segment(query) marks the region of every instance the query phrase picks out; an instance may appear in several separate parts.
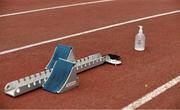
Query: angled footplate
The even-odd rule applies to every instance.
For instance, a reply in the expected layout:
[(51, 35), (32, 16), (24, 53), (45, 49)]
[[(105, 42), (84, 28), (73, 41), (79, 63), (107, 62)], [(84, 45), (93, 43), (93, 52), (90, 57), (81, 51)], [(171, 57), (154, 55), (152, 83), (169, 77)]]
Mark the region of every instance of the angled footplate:
[(54, 68), (50, 76), (47, 81), (43, 84), (43, 88), (48, 91), (55, 93), (60, 93), (66, 91), (79, 85), (79, 79), (77, 75), (74, 70), (76, 69), (74, 69), (75, 67), (75, 63), (69, 61), (64, 59), (59, 58), (59, 60), (57, 60), (54, 66)]
[(52, 69), (56, 61), (60, 58), (65, 59), (71, 61), (76, 61), (74, 57), (72, 47), (70, 46), (63, 45), (60, 45), (56, 46), (54, 53), (51, 59), (45, 68), (46, 69)]
[(98, 53), (76, 60), (73, 54), (73, 50), (71, 46), (62, 45), (58, 45), (55, 49), (54, 53), (51, 59), (45, 68), (45, 70), (41, 72), (28, 76), (25, 77), (18, 80), (13, 81), (5, 85), (4, 92), (8, 95), (15, 97), (23, 94), (36, 89), (42, 87), (46, 90), (53, 93), (61, 93), (71, 89), (78, 86), (79, 84), (79, 78), (77, 74), (92, 68), (96, 67), (105, 63), (109, 63), (114, 65), (118, 65), (121, 64), (120, 58), (119, 56), (110, 54), (102, 56), (100, 53)]

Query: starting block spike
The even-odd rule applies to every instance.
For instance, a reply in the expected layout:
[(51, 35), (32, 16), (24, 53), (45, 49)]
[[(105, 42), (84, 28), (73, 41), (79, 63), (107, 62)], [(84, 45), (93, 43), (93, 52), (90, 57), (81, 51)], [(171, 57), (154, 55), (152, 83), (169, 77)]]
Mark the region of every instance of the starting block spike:
[[(78, 60), (75, 60), (73, 53), (72, 47), (63, 45), (58, 45), (55, 50), (53, 55), (50, 61), (46, 67), (45, 70), (39, 73), (28, 76), (19, 80), (16, 80), (9, 83), (5, 85), (4, 92), (7, 94), (14, 97), (21, 95), (30, 91), (34, 90), (43, 86), (44, 89), (51, 92), (56, 93), (61, 93), (65, 91), (69, 90), (79, 85), (79, 77), (76, 75), (79, 73), (95, 67), (101, 65), (105, 63), (109, 63), (114, 65), (118, 65), (121, 64), (120, 58), (119, 56), (110, 54), (102, 56), (100, 53), (95, 54), (82, 58)], [(70, 67), (68, 66), (71, 65)]]
[(118, 65), (122, 63), (121, 60), (120, 56), (119, 56), (112, 54), (108, 54), (106, 57), (105, 62), (115, 65)]

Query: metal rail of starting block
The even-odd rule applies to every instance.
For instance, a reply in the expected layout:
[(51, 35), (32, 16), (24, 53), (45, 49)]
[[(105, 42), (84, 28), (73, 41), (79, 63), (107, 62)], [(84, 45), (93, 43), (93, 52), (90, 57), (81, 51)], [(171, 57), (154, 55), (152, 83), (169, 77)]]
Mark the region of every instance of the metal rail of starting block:
[[(4, 90), (5, 94), (9, 95), (13, 97), (15, 97), (23, 94), (41, 87), (46, 83), (51, 74), (53, 70), (53, 68), (51, 69), (47, 69), (39, 73), (34, 74), (8, 83), (6, 85), (4, 88)], [(79, 84), (79, 79), (76, 74), (80, 73), (81, 72), (85, 71), (94, 67), (104, 64), (105, 62), (116, 65), (117, 64), (121, 64), (121, 61), (119, 60), (117, 60), (117, 56), (111, 55), (107, 55), (103, 56), (99, 53), (95, 54), (85, 57), (75, 61), (74, 60), (70, 60), (75, 63), (75, 66), (73, 68), (72, 75), (73, 73), (72, 77), (75, 77), (77, 82), (76, 82), (75, 86), (78, 86)], [(73, 80), (72, 81), (70, 77), (69, 82), (67, 82), (63, 90), (63, 87), (62, 90), (61, 90), (56, 93), (62, 93), (60, 92), (66, 91), (73, 87)], [(72, 52), (69, 53), (71, 53), (70, 57), (73, 57), (69, 59), (74, 59)], [(56, 69), (58, 69), (57, 67)], [(72, 87), (70, 87), (71, 85)]]
[[(52, 71), (52, 69), (50, 70), (46, 70), (39, 73), (34, 74), (20, 79), (18, 80), (13, 81), (7, 84), (4, 89), (4, 92), (9, 95), (15, 97), (21, 95), (25, 93), (36, 89), (40, 87), (46, 82), (50, 75)], [(98, 54), (91, 55), (87, 57), (83, 58), (80, 59), (76, 61), (75, 69), (75, 73), (79, 73), (87, 70), (100, 65), (106, 62), (106, 61), (110, 61), (110, 57), (109, 55), (103, 56), (102, 55), (98, 53)], [(120, 64), (122, 62), (117, 62), (117, 64)]]
[(11, 82), (7, 84), (6, 85), (4, 88), (4, 92), (9, 95), (15, 97), (30, 91), (33, 90), (34, 90), (42, 86), (42, 84), (44, 84), (47, 80), (50, 75), (52, 70), (46, 70), (29, 76), (27, 76), (25, 77)]

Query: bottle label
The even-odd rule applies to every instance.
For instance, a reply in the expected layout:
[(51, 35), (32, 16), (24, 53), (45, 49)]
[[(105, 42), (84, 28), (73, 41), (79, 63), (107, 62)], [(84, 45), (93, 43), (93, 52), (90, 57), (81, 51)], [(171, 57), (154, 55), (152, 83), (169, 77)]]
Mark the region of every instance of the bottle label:
[(141, 40), (139, 39), (137, 43), (139, 45), (141, 45)]

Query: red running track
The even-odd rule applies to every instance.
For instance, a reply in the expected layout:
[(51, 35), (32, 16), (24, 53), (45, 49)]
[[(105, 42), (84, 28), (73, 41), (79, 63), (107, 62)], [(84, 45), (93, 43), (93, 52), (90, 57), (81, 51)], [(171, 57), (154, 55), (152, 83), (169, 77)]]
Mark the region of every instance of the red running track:
[(14, 13), (15, 12), (23, 11), (35, 9), (44, 8), (57, 6), (71, 4), (79, 3), (84, 2), (93, 1), (97, 1), (95, 0), (75, 0), (77, 1), (73, 0), (52, 0), (54, 1), (50, 0), (28, 0), (28, 2), (25, 0), (20, 0), (22, 1), (16, 0), (11, 1), (9, 0), (1, 0), (0, 8), (1, 10), (0, 9), (0, 14)]
[[(1, 56), (0, 57), (0, 89), (0, 99), (0, 108), (121, 108), (136, 100), (177, 76), (180, 75), (180, 51), (178, 51), (180, 47), (179, 32), (180, 28), (180, 24), (176, 23), (180, 20), (180, 15), (177, 14), (156, 18), (126, 25), (97, 32), (48, 44)], [(4, 85), (8, 82), (31, 74), (42, 70), (47, 63), (56, 45), (60, 43), (73, 46), (75, 55), (76, 55), (77, 59), (84, 56), (98, 52), (105, 54), (108, 53), (115, 53), (121, 55), (123, 59), (123, 65), (115, 67), (107, 64), (85, 72), (79, 75), (80, 79), (80, 86), (72, 90), (62, 94), (52, 94), (41, 89), (35, 91), (16, 98), (9, 97), (3, 93)], [(74, 25), (70, 23), (67, 27), (59, 28), (54, 25), (54, 29), (61, 30), (66, 34), (89, 29), (89, 24), (92, 28), (123, 21), (130, 19), (136, 18), (159, 13), (178, 9), (178, 7), (174, 1), (155, 1), (150, 3), (142, 1), (138, 2), (129, 0), (125, 2), (118, 1), (110, 3), (104, 3), (97, 5), (69, 8), (65, 10), (59, 10), (65, 13), (72, 13), (72, 11), (79, 10), (82, 14), (74, 18), (76, 21), (81, 22)], [(46, 29), (41, 33), (44, 34), (44, 39), (40, 34), (36, 38), (37, 32), (34, 30), (26, 29), (25, 24), (22, 28), (23, 32), (28, 35), (32, 33), (31, 37), (23, 37), (14, 42), (10, 42), (10, 40), (16, 39), (20, 31), (18, 29), (9, 30), (9, 32), (14, 32), (13, 37), (9, 34), (0, 44), (1, 50), (8, 49), (43, 40), (50, 39), (49, 32), (54, 34), (50, 37), (59, 36), (58, 31), (53, 31), (50, 29), (43, 27), (48, 23), (47, 22), (41, 26)], [(179, 84), (145, 105), (140, 108), (157, 108), (165, 109), (180, 108), (178, 103), (179, 95)], [(147, 37), (147, 50), (142, 53), (136, 52), (133, 50), (134, 42), (134, 35), (136, 34), (138, 25), (143, 25), (145, 28), (145, 33)], [(52, 12), (35, 13), (33, 14), (13, 17), (3, 18), (6, 22), (18, 20), (18, 18), (26, 19), (30, 18), (33, 20), (29, 21), (34, 25), (42, 22), (37, 22), (32, 19), (35, 16), (41, 17), (42, 16), (50, 17), (49, 13), (62, 17), (62, 15), (57, 14), (56, 9)], [(85, 17), (86, 13), (82, 13), (81, 11), (86, 9), (91, 10), (89, 9), (95, 10), (97, 7), (99, 10), (92, 13), (88, 13), (93, 15), (89, 17)], [(114, 11), (124, 7), (130, 9), (116, 15)], [(104, 5), (113, 11), (107, 16), (106, 11), (99, 11), (100, 9), (105, 10)], [(97, 25), (98, 19), (94, 17), (101, 12), (103, 16), (98, 24)], [(141, 11), (137, 11), (139, 6), (139, 10), (148, 8), (149, 5), (149, 9)], [(158, 9), (154, 8), (159, 5), (163, 7)], [(3, 41), (10, 45), (2, 45)], [(15, 22), (11, 25), (17, 25), (19, 22)], [(66, 16), (68, 20), (73, 18), (72, 17)], [(84, 21), (91, 19), (91, 23)], [(52, 19), (48, 19), (50, 20), (49, 26), (52, 22)], [(146, 83), (149, 87), (144, 87)], [(145, 4), (140, 6), (136, 4)], [(127, 6), (132, 5), (131, 8)], [(83, 16), (81, 19), (77, 18)], [(83, 28), (84, 25), (88, 27)], [(5, 23), (2, 20), (1, 23)], [(102, 18), (106, 19), (105, 21)]]
[(138, 18), (152, 15), (172, 11), (176, 10), (180, 7), (176, 4), (178, 3), (169, 0), (165, 2), (151, 1), (137, 1), (127, 0), (126, 2), (122, 1), (107, 2), (103, 3), (68, 8), (53, 10), (46, 11), (16, 16), (0, 18), (0, 31), (1, 29), (0, 36), (1, 40), (0, 41), (0, 51), (5, 50), (30, 44), (59, 37), (88, 30), (100, 27), (130, 20)]

